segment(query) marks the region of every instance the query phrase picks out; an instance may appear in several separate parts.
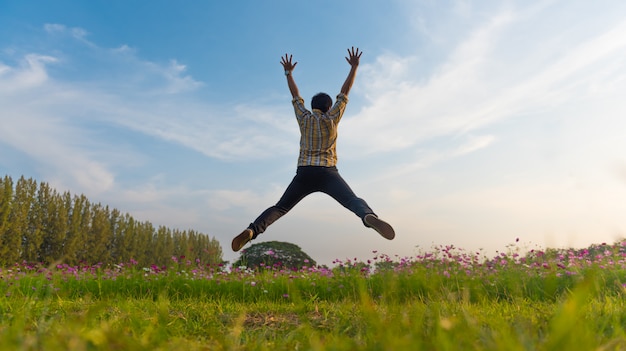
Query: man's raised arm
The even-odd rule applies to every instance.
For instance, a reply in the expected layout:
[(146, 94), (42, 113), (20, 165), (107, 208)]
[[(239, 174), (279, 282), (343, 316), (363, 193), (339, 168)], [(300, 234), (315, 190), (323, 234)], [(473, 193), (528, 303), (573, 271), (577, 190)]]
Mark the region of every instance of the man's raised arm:
[(281, 58), (281, 63), (283, 67), (286, 76), (289, 89), (292, 96), (294, 98), (299, 96), (299, 91), (293, 77), (292, 73), (296, 66), (298, 62), (292, 63), (292, 55), (285, 54), (285, 56)]
[(350, 64), (351, 68), (349, 73), (341, 89), (341, 93), (347, 96), (353, 85), (362, 52), (359, 52), (359, 49), (353, 47), (350, 49), (348, 49), (349, 57), (346, 57), (346, 61)]

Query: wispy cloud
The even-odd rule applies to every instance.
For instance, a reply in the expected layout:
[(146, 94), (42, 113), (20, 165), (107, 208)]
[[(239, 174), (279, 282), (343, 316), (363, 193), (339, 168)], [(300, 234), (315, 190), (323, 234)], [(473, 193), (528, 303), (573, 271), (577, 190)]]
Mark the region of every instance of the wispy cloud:
[[(364, 75), (368, 75), (366, 90), (371, 102), (355, 117), (347, 122), (348, 137), (357, 149), (367, 152), (382, 152), (410, 147), (434, 137), (459, 133), (470, 124), (489, 115), (494, 115), (491, 97), (489, 76), (484, 76), (489, 62), (489, 54), (493, 50), (494, 36), (511, 21), (509, 13), (496, 17), (484, 27), (479, 28), (455, 49), (446, 60), (426, 80), (414, 76), (415, 72), (409, 65), (419, 64), (419, 60), (402, 58), (387, 57), (379, 58), (374, 65), (364, 67)], [(358, 135), (368, 135), (367, 143), (359, 142)]]
[[(567, 33), (553, 32), (543, 33), (533, 30), (533, 22), (528, 20), (526, 12), (506, 9), (495, 14), (470, 31), (427, 78), (416, 67), (424, 53), (416, 52), (411, 58), (388, 55), (379, 57), (374, 63), (364, 66), (360, 77), (369, 101), (354, 117), (344, 122), (343, 137), (348, 139), (346, 148), (353, 156), (367, 154), (391, 152), (415, 147), (431, 139), (444, 136), (453, 137), (474, 132), (520, 115), (575, 100), (586, 95), (590, 86), (606, 86), (619, 77), (624, 78), (623, 62), (618, 54), (626, 52), (626, 21), (621, 21), (595, 30), (582, 40), (577, 36), (567, 37)], [(509, 38), (522, 35), (530, 37), (533, 44), (512, 42)], [(532, 8), (533, 15), (537, 16), (541, 8)]]
[[(90, 58), (96, 57), (99, 73), (73, 78), (59, 74), (84, 59), (76, 55), (85, 50), (61, 51), (57, 48), (28, 53), (21, 57), (11, 57), (15, 64), (0, 62), (0, 125), (0, 141), (29, 156), (45, 170), (42, 177), (63, 187), (73, 184), (78, 190), (93, 194), (109, 190), (114, 186), (120, 160), (140, 159), (143, 151), (137, 147), (132, 148), (132, 141), (121, 145), (103, 135), (102, 127), (124, 130), (181, 145), (215, 159), (250, 159), (267, 156), (286, 149), (289, 138), (266, 132), (279, 124), (269, 112), (272, 108), (241, 106), (230, 107), (202, 100), (201, 90), (205, 84), (188, 75), (185, 65), (174, 59), (164, 64), (144, 60), (138, 57), (135, 50), (125, 45), (110, 49), (101, 47), (86, 40), (87, 32), (79, 28), (69, 28), (60, 24), (46, 24), (43, 31), (65, 41), (65, 47), (75, 46), (84, 48)], [(294, 134), (298, 131), (293, 128), (290, 133)]]
[(19, 67), (13, 67), (0, 63), (0, 77), (2, 84), (0, 84), (0, 92), (4, 95), (16, 95), (27, 89), (39, 87), (48, 80), (48, 75), (46, 69), (46, 64), (56, 62), (57, 58), (48, 55), (28, 54), (21, 61)]
[(62, 24), (52, 23), (48, 23), (44, 25), (44, 30), (49, 33), (56, 34), (54, 33), (66, 34), (68, 33), (75, 38), (83, 41), (88, 34), (88, 32), (82, 28), (76, 27), (68, 27)]
[(476, 136), (478, 137), (470, 136), (468, 143), (460, 145), (454, 154), (458, 155), (462, 155), (471, 153), (478, 150), (482, 149), (491, 145), (495, 138), (493, 135), (486, 135), (482, 136)]

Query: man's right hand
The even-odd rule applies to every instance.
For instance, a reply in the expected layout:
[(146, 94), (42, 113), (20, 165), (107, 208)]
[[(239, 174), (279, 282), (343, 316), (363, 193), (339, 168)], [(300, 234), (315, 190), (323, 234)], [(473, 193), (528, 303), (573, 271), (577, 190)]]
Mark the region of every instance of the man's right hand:
[(285, 54), (285, 56), (283, 57), (281, 57), (281, 63), (285, 71), (292, 72), (295, 68), (298, 62), (292, 63), (292, 55)]
[(353, 48), (348, 49), (349, 57), (346, 57), (346, 61), (351, 65), (350, 71), (341, 89), (341, 93), (348, 95), (350, 91), (354, 81), (362, 52), (360, 52), (358, 48), (351, 47)]
[(294, 98), (299, 96), (299, 91), (293, 77), (292, 72), (296, 66), (298, 62), (292, 63), (292, 55), (285, 54), (285, 56), (281, 58), (281, 63), (285, 71), (286, 76), (289, 89), (292, 96)]
[(356, 49), (353, 47), (350, 49), (348, 49), (349, 57), (345, 58), (348, 63), (352, 66), (358, 66), (362, 52), (361, 53), (357, 47)]

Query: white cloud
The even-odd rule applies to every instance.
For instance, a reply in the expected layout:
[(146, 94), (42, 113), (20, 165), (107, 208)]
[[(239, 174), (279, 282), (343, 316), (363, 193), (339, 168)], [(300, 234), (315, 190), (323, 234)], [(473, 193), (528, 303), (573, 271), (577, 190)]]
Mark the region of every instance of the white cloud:
[(456, 150), (455, 154), (460, 156), (461, 155), (465, 155), (489, 146), (496, 138), (492, 135), (486, 135), (484, 136), (477, 136), (479, 137), (470, 136), (470, 139), (468, 143), (462, 145)]
[(203, 83), (195, 80), (190, 76), (185, 74), (186, 66), (177, 62), (176, 60), (171, 60), (167, 66), (163, 66), (158, 64), (147, 62), (140, 63), (152, 70), (159, 76), (163, 77), (165, 80), (165, 85), (153, 91), (153, 93), (176, 94), (193, 91), (203, 86)]
[(48, 24), (44, 24), (44, 30), (49, 33), (65, 32), (66, 30), (66, 26), (61, 24), (46, 23)]
[(255, 216), (260, 214), (262, 210), (276, 203), (285, 189), (286, 184), (283, 185), (271, 184), (264, 188), (264, 191), (260, 192), (249, 189), (238, 190), (226, 189), (220, 189), (212, 190), (207, 194), (206, 198), (210, 207), (215, 210), (221, 211), (233, 209), (237, 209), (242, 210), (249, 215)]
[[(493, 49), (492, 45), (494, 38), (504, 25), (510, 22), (510, 14), (497, 17), (486, 26), (476, 31), (451, 54), (449, 59), (438, 68), (428, 80), (415, 79), (410, 66), (417, 60), (391, 57), (379, 58), (373, 66), (364, 67), (365, 72), (383, 72), (367, 81), (366, 91), (371, 100), (369, 105), (359, 112), (357, 116), (344, 122), (347, 126), (344, 133), (350, 140), (351, 146), (364, 153), (385, 152), (410, 147), (434, 137), (460, 132), (474, 121), (493, 114), (487, 77), (483, 76), (486, 70), (486, 57)], [(368, 138), (361, 137), (368, 134)]]
[[(175, 60), (162, 64), (141, 59), (135, 50), (124, 45), (114, 49), (104, 49), (90, 43), (75, 41), (74, 45), (86, 45), (91, 57), (98, 58), (97, 68), (105, 73), (82, 76), (77, 81), (58, 73), (51, 75), (48, 65), (55, 63), (55, 72), (60, 72), (84, 58), (75, 55), (85, 50), (63, 52), (53, 49), (67, 59), (62, 60), (50, 55), (27, 52), (16, 64), (0, 63), (0, 124), (4, 125), (0, 132), (1, 142), (32, 157), (44, 172), (41, 177), (63, 188), (75, 187), (78, 192), (98, 194), (115, 186), (116, 170), (121, 166), (126, 167), (141, 158), (142, 149), (126, 149), (133, 143), (117, 144), (100, 135), (103, 127), (125, 130), (131, 133), (139, 133), (184, 146), (213, 158), (228, 160), (267, 157), (291, 148), (293, 136), (279, 137), (268, 131), (280, 125), (268, 108), (241, 105), (233, 107), (215, 105), (201, 100), (193, 94), (204, 85), (188, 74), (186, 66)], [(48, 24), (43, 27), (48, 34), (68, 34), (72, 38), (83, 37), (86, 31), (57, 24)]]
[(260, 203), (261, 198), (252, 191), (248, 190), (242, 190), (238, 191), (234, 190), (217, 190), (212, 192), (210, 196), (207, 197), (209, 205), (212, 209), (220, 211), (226, 210), (234, 207), (243, 208), (248, 208), (250, 203)]
[(61, 35), (68, 34), (75, 39), (88, 45), (93, 47), (93, 44), (86, 39), (86, 38), (89, 33), (84, 29), (79, 27), (68, 27), (62, 24), (49, 23), (44, 24), (44, 29), (47, 33), (52, 34), (59, 34)]
[[(410, 57), (380, 56), (374, 63), (364, 66), (360, 75), (369, 103), (353, 117), (343, 122), (342, 137), (346, 139), (345, 148), (351, 156), (393, 152), (414, 147), (435, 137), (462, 135), (488, 127), (503, 120), (515, 118), (521, 114), (537, 111), (582, 97), (587, 91), (580, 91), (580, 87), (606, 87), (605, 82), (624, 81), (623, 57), (626, 50), (626, 22), (622, 21), (587, 34), (588, 38), (577, 43), (576, 38), (562, 38), (565, 44), (546, 47), (554, 38), (532, 31), (532, 23), (519, 14), (506, 10), (493, 16), (471, 32), (425, 80), (420, 71), (411, 66), (420, 64), (420, 52)], [(544, 51), (539, 57), (530, 46), (517, 47), (508, 37), (523, 34), (532, 38), (534, 46)]]
[(57, 62), (57, 58), (48, 55), (28, 54), (20, 61), (20, 67), (12, 67), (2, 64), (0, 67), (0, 92), (5, 96), (18, 94), (23, 90), (35, 88), (40, 86), (49, 79), (46, 69), (46, 64)]
[(137, 54), (137, 50), (128, 46), (128, 45), (124, 44), (120, 46), (115, 48), (110, 49), (110, 51), (114, 56), (119, 57), (133, 57)]

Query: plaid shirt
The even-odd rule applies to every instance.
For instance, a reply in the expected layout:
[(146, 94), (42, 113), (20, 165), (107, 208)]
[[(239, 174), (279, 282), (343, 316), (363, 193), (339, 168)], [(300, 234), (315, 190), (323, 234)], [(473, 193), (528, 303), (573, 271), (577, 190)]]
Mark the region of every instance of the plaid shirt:
[(329, 167), (336, 166), (337, 160), (336, 146), (337, 138), (337, 130), (338, 124), (345, 110), (348, 100), (347, 96), (340, 93), (337, 97), (334, 105), (325, 114), (315, 108), (311, 113), (304, 105), (304, 100), (300, 97), (295, 97), (292, 101), (299, 126), (301, 134), (298, 166), (318, 166)]

